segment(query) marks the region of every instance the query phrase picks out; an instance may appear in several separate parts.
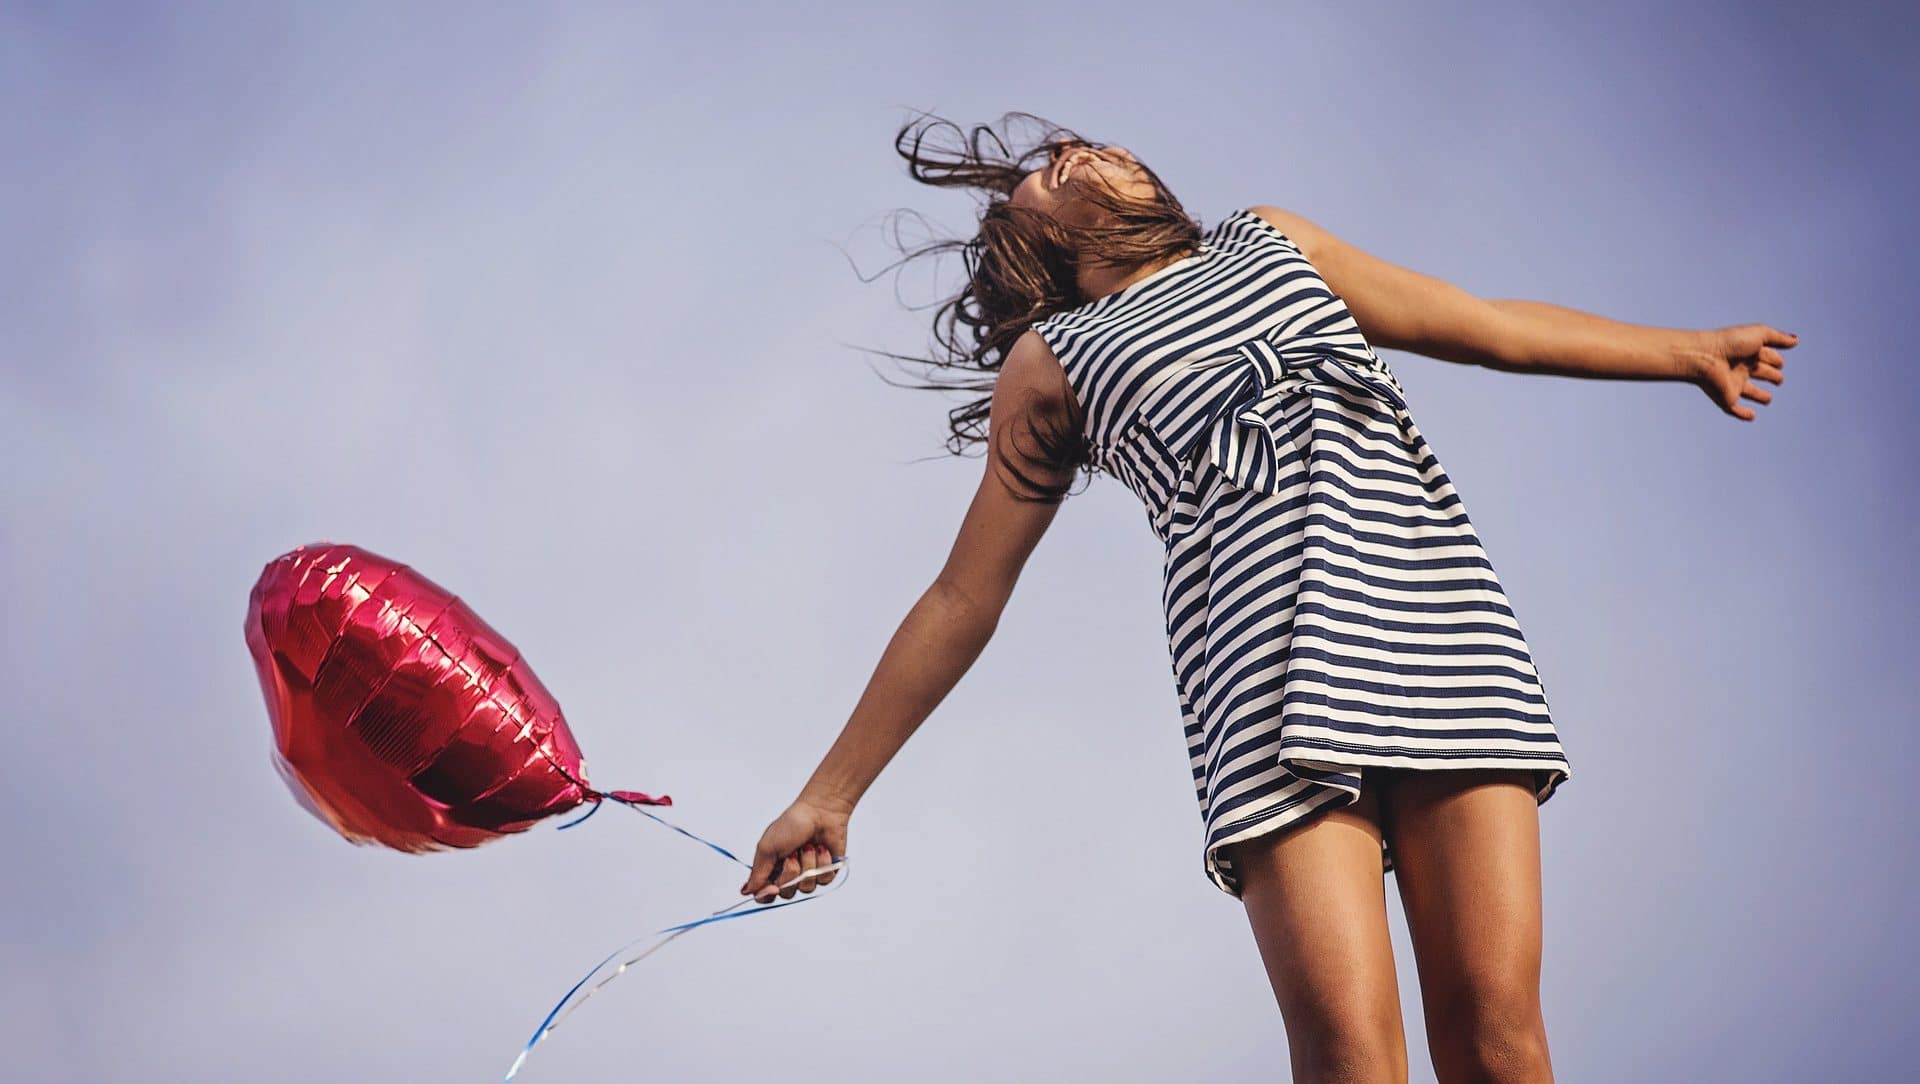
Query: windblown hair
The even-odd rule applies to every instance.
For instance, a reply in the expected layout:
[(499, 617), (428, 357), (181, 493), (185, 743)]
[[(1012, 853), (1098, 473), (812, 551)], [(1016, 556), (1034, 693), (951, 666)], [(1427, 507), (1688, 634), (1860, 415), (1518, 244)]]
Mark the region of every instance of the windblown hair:
[[(889, 357), (926, 368), (930, 381), (906, 386), (935, 391), (961, 390), (985, 393), (950, 410), (946, 449), (959, 456), (982, 444), (1014, 481), (1011, 488), (1018, 498), (1058, 504), (1072, 487), (1037, 481), (1021, 465), (1097, 471), (1083, 431), (1084, 415), (1069, 386), (1063, 388), (1064, 411), (1029, 409), (1023, 423), (1031, 444), (1022, 448), (1012, 432), (998, 438), (987, 431), (994, 383), (1010, 348), (1036, 321), (1087, 302), (1075, 280), (1080, 261), (1132, 268), (1173, 258), (1196, 247), (1201, 230), (1153, 171), (1141, 166), (1156, 195), (1140, 202), (1098, 183), (1076, 190), (1076, 195), (1105, 212), (1110, 227), (1082, 227), (1064, 223), (1041, 211), (1013, 206), (1007, 199), (1022, 179), (1072, 147), (1106, 147), (1028, 113), (1008, 112), (994, 125), (975, 125), (970, 131), (927, 113), (906, 122), (896, 134), (896, 148), (916, 181), (933, 186), (968, 188), (986, 196), (975, 238), (936, 240), (906, 253), (896, 267), (914, 258), (958, 250), (962, 255), (968, 278), (965, 288), (939, 305), (932, 320), (936, 357), (924, 358), (879, 351)], [(1023, 142), (1012, 137), (1017, 128), (1036, 129)]]

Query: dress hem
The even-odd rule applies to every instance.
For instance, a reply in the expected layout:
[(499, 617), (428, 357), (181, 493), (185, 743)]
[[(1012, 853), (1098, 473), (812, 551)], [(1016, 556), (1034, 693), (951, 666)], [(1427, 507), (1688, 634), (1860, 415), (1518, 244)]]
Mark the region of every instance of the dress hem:
[[(1357, 803), (1361, 795), (1360, 788), (1297, 777), (1304, 786), (1277, 791), (1251, 812), (1241, 811), (1223, 826), (1207, 826), (1208, 841), (1203, 848), (1203, 865), (1206, 876), (1219, 890), (1236, 899), (1242, 898), (1242, 885), (1219, 854), (1227, 845), (1274, 833), (1299, 824), (1315, 814)], [(1366, 767), (1401, 768), (1425, 771), (1488, 768), (1534, 771), (1536, 808), (1548, 800), (1571, 775), (1571, 764), (1563, 757), (1537, 757), (1483, 755), (1448, 758), (1438, 765), (1433, 754), (1413, 756), (1342, 751), (1338, 761), (1298, 755), (1283, 743), (1281, 763), (1319, 773), (1336, 772), (1360, 776)], [(1382, 876), (1394, 870), (1391, 847), (1382, 839)], [(1226, 833), (1214, 839), (1212, 834), (1222, 831)]]

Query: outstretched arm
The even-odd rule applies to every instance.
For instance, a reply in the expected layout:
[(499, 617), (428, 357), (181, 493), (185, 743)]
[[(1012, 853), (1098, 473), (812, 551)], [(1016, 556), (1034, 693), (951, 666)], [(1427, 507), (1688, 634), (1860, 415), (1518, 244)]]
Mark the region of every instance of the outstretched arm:
[(990, 441), (984, 472), (942, 569), (894, 635), (842, 734), (808, 782), (807, 792), (852, 807), (910, 735), (966, 672), (988, 643), (1027, 559), (1057, 512), (1056, 504), (1019, 500), (1000, 460), (1011, 440), (1026, 448), (1027, 430), (1035, 411), (1057, 410), (1064, 382), (1057, 362), (1036, 333), (1020, 338), (1002, 365), (990, 406), (988, 433)]
[(1386, 262), (1344, 241), (1301, 216), (1277, 207), (1263, 205), (1250, 208), (1292, 241), (1346, 305), (1370, 342), (1443, 360), (1509, 371), (1608, 379), (1679, 380), (1697, 384), (1725, 412), (1746, 421), (1756, 414), (1741, 398), (1767, 405), (1773, 396), (1753, 382), (1783, 383), (1784, 350), (1798, 344), (1798, 336), (1758, 323), (1703, 330), (1654, 327), (1623, 322), (1546, 302), (1481, 298), (1441, 280)]
[[(846, 827), (854, 806), (903, 745), (970, 668), (989, 641), (1026, 561), (1058, 511), (1058, 504), (1016, 499), (1027, 490), (1007, 473), (1000, 456), (1012, 454), (1026, 478), (1041, 484), (1070, 483), (1074, 471), (1048, 467), (1021, 456), (1019, 449), (1030, 449), (1035, 418), (1064, 419), (1069, 389), (1057, 360), (1037, 333), (1019, 338), (1002, 365), (991, 401), (985, 471), (942, 569), (899, 625), (843, 729), (789, 809), (768, 826), (757, 847), (754, 865), (740, 892), (762, 895), (770, 884), (784, 883), (844, 852)], [(813, 891), (811, 878), (796, 890)], [(823, 884), (833, 880), (830, 872), (817, 880)]]

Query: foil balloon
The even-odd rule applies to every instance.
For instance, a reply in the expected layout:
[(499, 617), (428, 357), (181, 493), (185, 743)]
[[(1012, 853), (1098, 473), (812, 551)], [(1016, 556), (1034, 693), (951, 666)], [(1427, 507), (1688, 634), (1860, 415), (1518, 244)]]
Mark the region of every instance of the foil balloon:
[(457, 597), (409, 567), (354, 546), (321, 542), (299, 547), (267, 563), (250, 594), (245, 632), (273, 724), (275, 765), (301, 804), (349, 840), (412, 852), (475, 847), (578, 806), (610, 799), (629, 805), (671, 805), (671, 799), (629, 791), (599, 792), (589, 784), (583, 757), (556, 701), (517, 650)]
[[(555, 700), (516, 649), (455, 596), (409, 567), (351, 545), (318, 542), (287, 552), (266, 565), (249, 595), (245, 635), (267, 703), (274, 734), (274, 763), (302, 805), (351, 841), (413, 852), (475, 847), (589, 802), (593, 809), (560, 828), (579, 824), (609, 801), (626, 806), (749, 870), (754, 864), (644, 807), (672, 805), (670, 798), (631, 791), (599, 791), (589, 784), (582, 754)], [(511, 1083), (535, 1048), (588, 997), (670, 941), (694, 929), (807, 902), (824, 893), (750, 907), (754, 897), (737, 900), (700, 918), (666, 927), (614, 951), (569, 988), (522, 1047), (503, 1079)], [(802, 870), (777, 887), (794, 891), (808, 879), (847, 869), (846, 856), (836, 854), (827, 865)]]

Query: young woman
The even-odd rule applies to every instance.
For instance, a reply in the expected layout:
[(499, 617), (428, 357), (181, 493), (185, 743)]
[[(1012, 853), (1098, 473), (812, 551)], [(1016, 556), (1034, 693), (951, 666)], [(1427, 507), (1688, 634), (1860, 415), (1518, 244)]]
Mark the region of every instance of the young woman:
[[(764, 832), (743, 891), (769, 902), (778, 887), (846, 852), (847, 824), (861, 795), (987, 644), (1024, 564), (1080, 470), (1109, 472), (1139, 496), (1166, 554), (1162, 595), (1172, 666), (1202, 821), (1204, 874), (1244, 905), (1285, 1023), (1295, 1081), (1405, 1081), (1407, 1069), (1383, 878), (1393, 870), (1416, 952), (1431, 1053), (1441, 1081), (1549, 1081), (1552, 1074), (1538, 996), (1542, 925), (1537, 809), (1571, 773), (1523, 635), (1456, 491), (1411, 417), (1401, 386), (1375, 346), (1516, 372), (1695, 383), (1726, 413), (1749, 422), (1776, 384), (1794, 336), (1761, 323), (1695, 331), (1638, 326), (1534, 301), (1488, 300), (1366, 254), (1298, 214), (1265, 204), (1235, 210), (1204, 230), (1134, 154), (1054, 128), (1017, 156), (989, 128), (937, 155), (911, 122), (896, 142), (918, 180), (989, 192), (977, 238), (961, 246), (969, 257), (970, 285), (941, 311), (953, 359), (933, 364), (984, 375), (963, 386), (991, 393), (952, 412), (950, 446), (987, 445), (986, 469), (942, 572), (902, 622), (845, 727), (797, 798)], [(831, 871), (777, 891), (787, 897), (833, 879)]]

